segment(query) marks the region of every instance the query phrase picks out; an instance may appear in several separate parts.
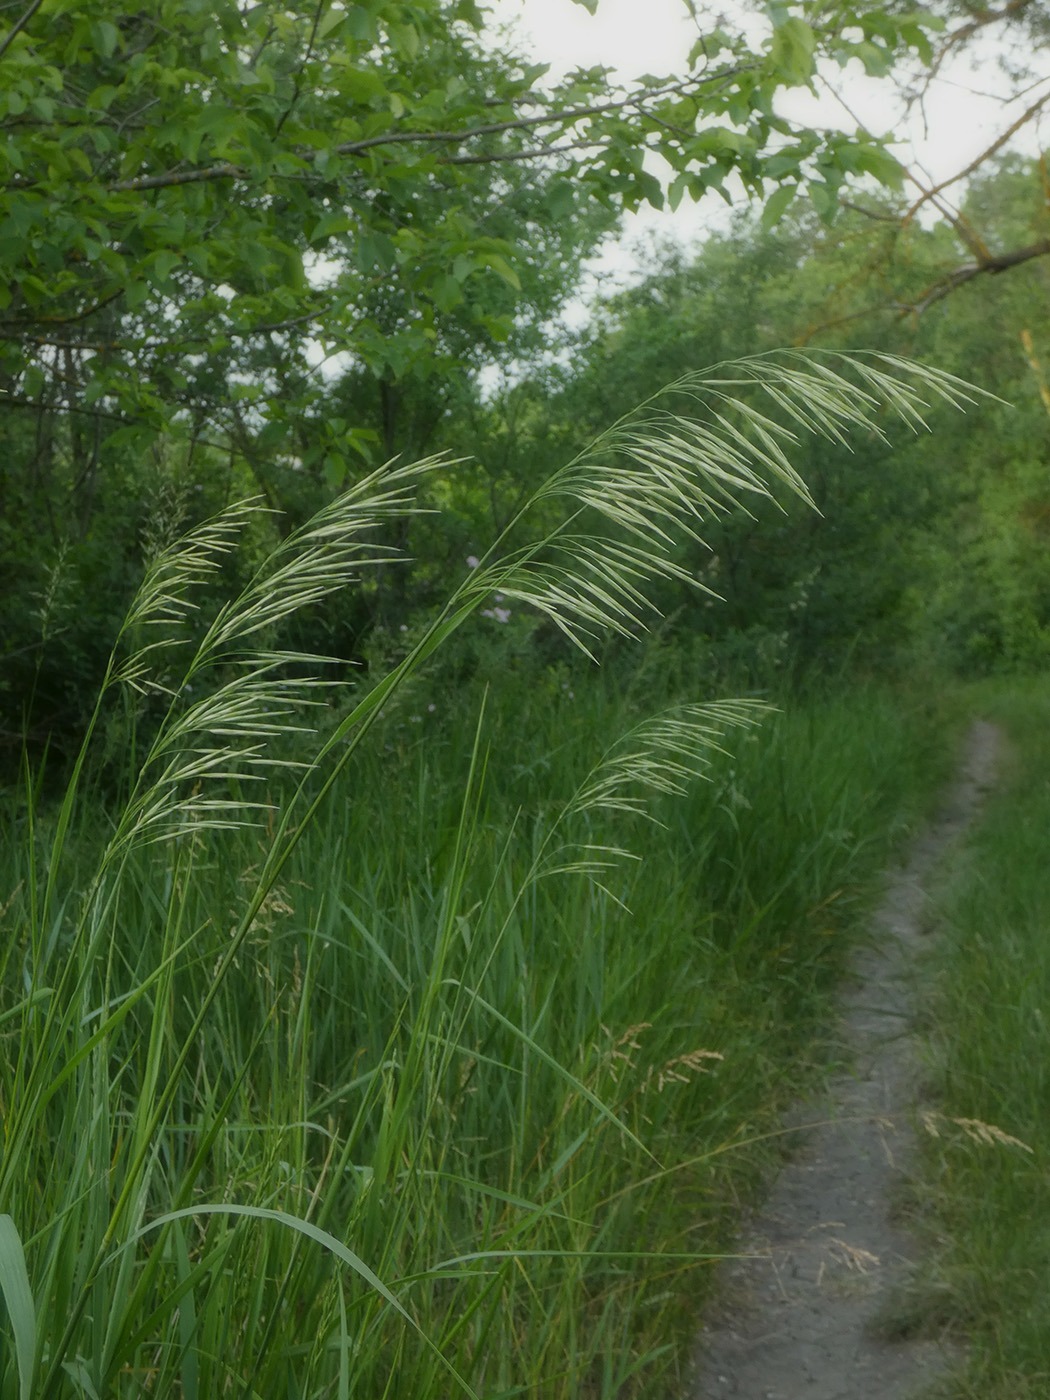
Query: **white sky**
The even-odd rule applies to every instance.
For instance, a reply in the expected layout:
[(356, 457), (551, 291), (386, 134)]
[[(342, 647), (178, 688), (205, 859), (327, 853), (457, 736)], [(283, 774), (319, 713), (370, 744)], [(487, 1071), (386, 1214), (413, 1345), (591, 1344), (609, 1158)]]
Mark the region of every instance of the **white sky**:
[[(572, 0), (487, 0), (494, 21), (514, 25), (523, 48), (537, 61), (551, 64), (550, 78), (558, 78), (575, 67), (601, 65), (616, 68), (618, 80), (627, 81), (647, 72), (662, 75), (685, 71), (687, 54), (698, 32), (682, 0), (600, 0), (595, 16)], [(980, 53), (979, 72), (968, 64), (946, 68), (921, 112), (915, 110), (907, 119), (888, 82), (870, 81), (859, 67), (828, 75), (864, 123), (876, 135), (891, 133), (901, 142), (893, 148), (898, 159), (941, 180), (957, 173), (981, 153), (1036, 95), (1032, 93), (1005, 110), (1001, 98), (1003, 80), (995, 64), (996, 53), (987, 41)], [(632, 280), (642, 264), (639, 255), (631, 251), (631, 243), (646, 242), (653, 231), (688, 241), (725, 222), (725, 205), (715, 194), (698, 206), (685, 199), (676, 214), (646, 210), (626, 220), (623, 239), (597, 259), (596, 272), (604, 279)], [(827, 92), (819, 101), (801, 89), (783, 95), (778, 110), (800, 122), (851, 130), (855, 127), (844, 107)], [(731, 17), (745, 15), (739, 0), (725, 0), (711, 7)], [(1038, 146), (1039, 129), (1033, 128), (1022, 139), (1022, 148), (1034, 153)], [(1050, 55), (1044, 55), (1044, 80), (1050, 80)], [(747, 26), (756, 40), (761, 34), (760, 21)], [(1050, 135), (1050, 114), (1044, 122), (1044, 135)]]

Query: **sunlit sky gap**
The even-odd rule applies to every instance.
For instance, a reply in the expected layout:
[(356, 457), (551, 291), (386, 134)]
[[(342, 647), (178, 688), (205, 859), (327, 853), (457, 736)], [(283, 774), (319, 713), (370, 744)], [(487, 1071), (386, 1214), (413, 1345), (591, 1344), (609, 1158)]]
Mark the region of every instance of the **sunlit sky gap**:
[[(817, 96), (801, 89), (780, 96), (780, 113), (806, 124), (854, 131), (858, 121), (875, 134), (894, 136), (893, 152), (903, 163), (940, 181), (954, 175), (985, 150), (1031, 99), (1031, 93), (1004, 109), (1007, 84), (998, 67), (999, 50), (987, 40), (975, 56), (946, 66), (921, 105), (909, 109), (890, 83), (867, 78), (859, 64), (822, 73)], [(600, 0), (594, 16), (572, 0), (489, 0), (488, 8), (495, 22), (509, 26), (518, 47), (536, 60), (550, 65), (550, 78), (557, 79), (576, 67), (609, 66), (623, 83), (647, 73), (663, 75), (682, 71), (699, 30), (681, 0)], [(623, 233), (593, 264), (605, 285), (610, 277), (627, 282), (636, 279), (645, 264), (645, 251), (654, 234), (688, 243), (727, 223), (726, 205), (715, 195), (697, 205), (685, 199), (677, 212), (649, 210), (625, 217)], [(754, 8), (730, 1), (716, 7), (726, 17), (739, 20), (754, 42), (760, 41), (766, 25)], [(1019, 137), (1017, 147), (1034, 153), (1039, 147), (1039, 130), (1034, 126)], [(1044, 80), (1050, 80), (1050, 54), (1044, 57)]]

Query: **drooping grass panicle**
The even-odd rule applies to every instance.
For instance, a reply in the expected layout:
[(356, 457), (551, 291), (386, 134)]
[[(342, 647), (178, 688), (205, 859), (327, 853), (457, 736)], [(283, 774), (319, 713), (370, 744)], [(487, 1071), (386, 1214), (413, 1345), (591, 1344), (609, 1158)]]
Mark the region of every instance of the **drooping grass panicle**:
[(399, 551), (373, 541), (369, 537), (386, 522), (424, 511), (416, 499), (416, 490), (424, 478), (454, 461), (444, 452), (406, 465), (385, 464), (328, 504), (278, 545), (237, 600), (223, 608), (203, 641), (196, 665), (202, 666), (231, 646), (238, 645), (262, 630), (272, 628), (284, 618), (361, 579), (367, 569), (396, 560)]
[[(848, 432), (885, 433), (878, 416), (887, 410), (910, 426), (923, 426), (924, 395), (960, 406), (965, 388), (936, 371), (888, 357), (821, 356), (812, 352), (787, 351), (755, 356), (684, 376), (618, 422), (540, 487), (513, 522), (515, 529), (534, 510), (562, 501), (567, 515), (542, 543), (475, 572), (474, 589), (494, 588), (543, 613), (588, 655), (594, 637), (604, 631), (627, 632), (643, 627), (648, 585), (661, 578), (684, 581), (688, 574), (677, 556), (678, 545), (687, 539), (702, 544), (704, 522), (729, 510), (745, 509), (746, 498), (763, 497), (778, 502), (777, 489), (785, 488), (812, 508), (812, 496), (787, 455), (802, 431), (846, 445)], [(777, 418), (755, 406), (750, 397), (758, 391), (773, 405)], [(689, 413), (672, 412), (666, 405), (675, 400), (693, 405)], [(846, 370), (855, 369), (855, 378), (826, 362), (832, 359)]]
[(752, 728), (774, 708), (758, 700), (735, 700), (677, 705), (643, 721), (614, 743), (571, 798), (568, 811), (580, 813), (602, 809), (649, 816), (648, 805), (654, 795), (681, 795), (692, 782), (705, 775), (714, 753), (724, 753), (721, 742), (731, 728)]
[(216, 572), (237, 544), (245, 528), (259, 515), (269, 513), (269, 509), (258, 496), (234, 503), (160, 551), (148, 564), (145, 576), (127, 613), (122, 629), (122, 635), (137, 626), (177, 622), (196, 606), (190, 594)]

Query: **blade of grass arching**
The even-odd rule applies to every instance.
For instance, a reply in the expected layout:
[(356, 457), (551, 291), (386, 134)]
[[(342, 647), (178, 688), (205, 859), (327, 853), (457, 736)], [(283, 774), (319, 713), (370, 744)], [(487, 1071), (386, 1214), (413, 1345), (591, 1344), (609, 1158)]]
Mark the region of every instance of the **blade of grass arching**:
[[(429, 1170), (419, 1173), (419, 1178), (451, 1183), (489, 1199), (501, 1202), (530, 1213), (522, 1225), (529, 1225), (543, 1218), (555, 1218), (579, 1224), (585, 1223), (554, 1208), (554, 1203), (541, 1204), (491, 1186), (483, 1182), (446, 1171)], [(402, 1284), (426, 1277), (429, 1271), (425, 1271), (417, 1275), (405, 1275), (401, 1280)], [(515, 1225), (515, 1233), (520, 1228)], [(561, 1200), (560, 1193), (556, 1200)]]
[[(373, 1107), (383, 1076), (394, 1067), (393, 1048), (402, 1024), (399, 1016), (388, 1038), (381, 1063), (376, 1070), (353, 1082), (364, 1089), (358, 1111), (336, 1158), (338, 1139), (333, 1138), (329, 1158), (335, 1163), (331, 1174), (334, 1181), (343, 1181), (351, 1168), (351, 1158), (362, 1131), (371, 1120)], [(307, 1267), (306, 1255), (300, 1255), (297, 1262), (294, 1258), (289, 1265), (277, 1299), (274, 1304), (276, 1309), (281, 1297), (301, 1296)], [(326, 1229), (333, 1213), (338, 1207), (340, 1196), (336, 1190), (326, 1193), (314, 1192), (318, 1208), (312, 1223), (319, 1228)], [(396, 1225), (388, 1218), (386, 1222), (388, 1235), (396, 1235)], [(264, 1374), (259, 1390), (267, 1395), (267, 1378)]]
[[(285, 1301), (292, 1289), (293, 1279), (296, 1283), (296, 1295), (303, 1296), (299, 1289), (306, 1270), (306, 1260), (300, 1259), (298, 1246), (303, 1242), (301, 1235), (295, 1241), (281, 1281), (271, 1305), (265, 1329), (256, 1350), (256, 1361), (242, 1388), (242, 1398), (249, 1400), (257, 1388), (264, 1395), (271, 1393), (271, 1386), (264, 1380), (262, 1385), (256, 1386), (262, 1371), (264, 1362), (271, 1350), (279, 1319), (285, 1311)], [(338, 1144), (338, 1138), (333, 1134), (316, 1184), (311, 1193), (305, 1220), (310, 1220), (324, 1190)], [(301, 1004), (305, 1004), (308, 998), (305, 994), (301, 999)]]
[[(141, 1267), (134, 1288), (128, 1293), (122, 1310), (115, 1309), (107, 1343), (105, 1380), (110, 1385), (119, 1370), (149, 1338), (153, 1331), (178, 1303), (178, 1293), (166, 1296), (161, 1304), (134, 1333), (118, 1335), (113, 1324), (120, 1322), (125, 1328), (129, 1321), (138, 1317), (151, 1295), (157, 1274), (164, 1262), (164, 1233)], [(220, 1132), (227, 1125), (230, 1111), (247, 1076), (256, 1053), (269, 1027), (268, 1019), (259, 1028), (222, 1101), (210, 1110), (202, 1108), (200, 1118), (201, 1129), (196, 1151), (184, 1171), (173, 1199), (174, 1208), (184, 1208), (191, 1197)]]
[(37, 1337), (36, 1315), (23, 1247), (15, 1222), (9, 1214), (0, 1215), (0, 1291), (5, 1301), (12, 1332), (19, 1379), (19, 1400), (30, 1400), (33, 1391)]
[(283, 1211), (262, 1207), (226, 1203), (199, 1205), (163, 1214), (136, 1230), (129, 1240), (117, 1250), (111, 1258), (131, 1247), (147, 1234), (177, 1220), (190, 1219), (203, 1215), (226, 1215), (275, 1223), (299, 1233), (319, 1244), (364, 1281), (417, 1333), (425, 1345), (471, 1400), (479, 1400), (473, 1389), (416, 1322), (390, 1289), (361, 1258), (333, 1235), (310, 1222)]
[(22, 1016), (25, 1012), (30, 1011), (41, 1002), (53, 996), (53, 989), (44, 987), (38, 989), (12, 1007), (0, 1014), (0, 1026), (13, 1019)]

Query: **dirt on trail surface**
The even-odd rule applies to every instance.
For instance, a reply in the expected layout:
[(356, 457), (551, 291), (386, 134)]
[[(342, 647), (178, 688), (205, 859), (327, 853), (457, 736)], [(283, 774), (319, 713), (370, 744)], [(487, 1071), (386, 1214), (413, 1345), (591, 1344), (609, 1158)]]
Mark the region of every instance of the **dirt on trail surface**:
[(840, 1001), (843, 1071), (832, 1076), (822, 1097), (795, 1107), (786, 1125), (799, 1128), (798, 1149), (782, 1169), (764, 1206), (746, 1226), (740, 1256), (721, 1266), (717, 1301), (702, 1332), (689, 1400), (911, 1400), (962, 1358), (959, 1348), (936, 1341), (879, 1337), (878, 1317), (917, 1263), (917, 1246), (900, 1217), (899, 1201), (914, 1149), (912, 1123), (920, 1096), (920, 1070), (912, 1030), (912, 967), (923, 940), (924, 909), (931, 880), (948, 846), (970, 826), (995, 775), (1001, 737), (993, 725), (978, 721), (970, 731), (959, 772), (938, 813), (907, 851), (903, 867), (890, 873), (884, 898), (872, 921), (872, 937), (859, 949)]

